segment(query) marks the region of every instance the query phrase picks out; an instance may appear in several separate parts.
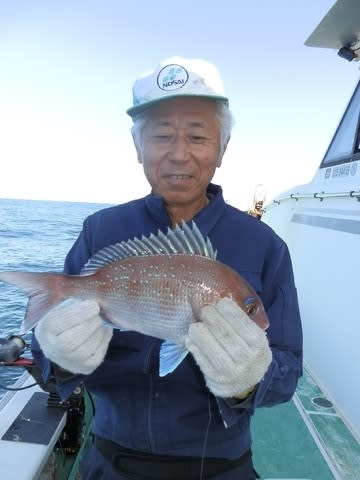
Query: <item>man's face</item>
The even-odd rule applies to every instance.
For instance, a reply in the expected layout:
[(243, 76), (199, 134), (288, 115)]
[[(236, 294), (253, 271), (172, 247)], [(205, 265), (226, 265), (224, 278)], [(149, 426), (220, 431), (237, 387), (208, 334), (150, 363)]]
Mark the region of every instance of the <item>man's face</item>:
[(142, 133), (142, 149), (138, 149), (138, 159), (143, 165), (145, 175), (152, 188), (153, 193), (162, 196), (167, 204), (185, 206), (197, 201), (206, 195), (206, 189), (214, 174), (216, 167), (220, 166), (223, 152), (220, 143), (220, 132), (218, 123), (215, 116), (215, 104), (211, 99), (191, 98), (174, 98), (162, 102), (152, 108)]

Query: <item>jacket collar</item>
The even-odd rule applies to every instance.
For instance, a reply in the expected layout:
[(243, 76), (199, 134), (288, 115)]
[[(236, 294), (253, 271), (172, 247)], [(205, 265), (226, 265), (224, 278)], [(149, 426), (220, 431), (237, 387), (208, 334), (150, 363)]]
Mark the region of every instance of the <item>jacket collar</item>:
[[(225, 207), (226, 205), (224, 200), (221, 186), (210, 183), (207, 188), (207, 192), (210, 202), (199, 212), (192, 219), (197, 225), (203, 235), (208, 236), (224, 212)], [(162, 197), (151, 193), (145, 197), (145, 205), (149, 215), (153, 218), (155, 222), (161, 230), (165, 231), (169, 225), (170, 221)]]

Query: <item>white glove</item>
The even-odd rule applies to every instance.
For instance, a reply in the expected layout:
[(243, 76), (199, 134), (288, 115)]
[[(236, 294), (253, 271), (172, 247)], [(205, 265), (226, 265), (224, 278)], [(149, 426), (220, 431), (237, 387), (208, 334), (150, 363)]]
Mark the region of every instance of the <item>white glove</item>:
[(204, 375), (207, 386), (214, 395), (221, 397), (237, 397), (242, 398), (260, 382), (271, 363), (272, 355), (265, 332), (256, 325), (231, 298), (223, 298), (215, 305), (208, 305), (202, 308), (200, 313), (201, 321), (191, 324), (185, 342), (187, 348), (193, 355)]
[(64, 369), (77, 374), (91, 374), (100, 364), (104, 358), (114, 330), (105, 324), (99, 314), (100, 308), (98, 303), (93, 300), (81, 300), (73, 298), (69, 298), (56, 306), (44, 315), (35, 328), (35, 335), (46, 357)]

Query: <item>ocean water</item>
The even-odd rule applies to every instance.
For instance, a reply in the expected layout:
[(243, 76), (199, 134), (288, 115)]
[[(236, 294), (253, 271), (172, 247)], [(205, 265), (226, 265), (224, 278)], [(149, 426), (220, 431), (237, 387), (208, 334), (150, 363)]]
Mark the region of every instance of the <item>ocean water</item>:
[[(0, 199), (0, 270), (53, 271), (61, 272), (66, 254), (81, 231), (83, 220), (90, 214), (107, 206), (106, 204), (8, 199)], [(26, 311), (27, 298), (20, 290), (0, 282), (0, 337), (7, 337), (12, 334), (18, 334), (21, 322)], [(0, 399), (6, 392), (4, 387), (10, 387), (23, 372), (20, 368), (0, 366)], [(29, 343), (31, 334), (27, 334), (24, 338)], [(30, 352), (26, 351), (24, 356), (30, 356)]]

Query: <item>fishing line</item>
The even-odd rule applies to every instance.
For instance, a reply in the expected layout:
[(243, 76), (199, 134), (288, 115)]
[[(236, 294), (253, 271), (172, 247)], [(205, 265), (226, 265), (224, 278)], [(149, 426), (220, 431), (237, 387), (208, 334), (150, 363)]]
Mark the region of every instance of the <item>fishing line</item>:
[(207, 444), (209, 431), (212, 418), (211, 409), (211, 400), (210, 393), (208, 393), (208, 421), (205, 433), (204, 441), (201, 459), (200, 473), (199, 480), (202, 480), (204, 471), (205, 456)]
[(11, 391), (18, 391), (25, 390), (29, 388), (31, 388), (37, 385), (39, 385), (40, 384), (36, 382), (32, 384), (24, 387), (13, 388), (4, 386), (5, 385), (0, 384), (0, 388)]

